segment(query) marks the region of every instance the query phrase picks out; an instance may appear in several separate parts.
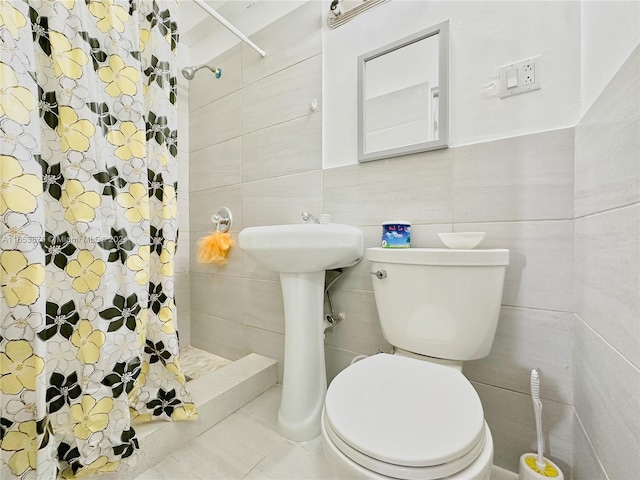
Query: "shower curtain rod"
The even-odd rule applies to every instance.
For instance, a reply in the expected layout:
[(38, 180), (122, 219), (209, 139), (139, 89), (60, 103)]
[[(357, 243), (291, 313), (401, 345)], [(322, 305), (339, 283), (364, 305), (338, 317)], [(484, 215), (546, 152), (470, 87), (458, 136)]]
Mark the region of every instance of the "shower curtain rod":
[(219, 22), (230, 31), (240, 39), (251, 47), (263, 57), (266, 55), (265, 51), (261, 49), (246, 36), (216, 11), (204, 2), (204, 0), (193, 0), (196, 5), (197, 5)]

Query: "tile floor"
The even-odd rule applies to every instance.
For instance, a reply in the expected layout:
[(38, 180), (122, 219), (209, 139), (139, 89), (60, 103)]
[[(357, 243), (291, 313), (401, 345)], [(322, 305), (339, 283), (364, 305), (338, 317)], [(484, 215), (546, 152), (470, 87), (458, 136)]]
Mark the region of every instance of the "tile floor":
[(189, 345), (180, 348), (180, 363), (184, 374), (189, 381), (228, 365), (232, 361), (224, 358)]
[[(330, 479), (331, 475), (323, 457), (320, 437), (308, 442), (296, 443), (284, 438), (277, 433), (276, 418), (281, 392), (280, 385), (272, 388), (204, 433), (177, 450), (155, 466), (138, 476), (135, 480), (264, 479), (300, 480), (305, 479)], [(491, 480), (516, 480), (518, 475), (502, 469), (494, 467)]]

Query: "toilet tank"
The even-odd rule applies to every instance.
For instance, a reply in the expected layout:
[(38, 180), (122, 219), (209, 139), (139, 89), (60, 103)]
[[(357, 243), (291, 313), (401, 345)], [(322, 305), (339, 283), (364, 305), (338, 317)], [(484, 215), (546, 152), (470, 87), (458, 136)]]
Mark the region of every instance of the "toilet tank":
[(451, 360), (464, 361), (482, 358), (490, 353), (498, 321), (503, 289), (505, 270), (509, 262), (509, 251), (505, 249), (479, 250), (466, 250), (415, 248), (401, 249), (367, 248), (367, 256), (373, 272), (386, 271), (385, 278), (373, 277), (374, 294), (383, 334), (389, 343), (399, 348), (422, 355)]

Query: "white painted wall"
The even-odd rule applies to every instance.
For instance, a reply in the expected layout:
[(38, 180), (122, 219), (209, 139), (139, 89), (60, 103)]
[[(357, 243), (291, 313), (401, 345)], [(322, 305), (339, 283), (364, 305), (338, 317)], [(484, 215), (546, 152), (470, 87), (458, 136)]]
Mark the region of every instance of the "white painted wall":
[[(333, 30), (323, 25), (323, 168), (329, 168), (357, 163), (357, 56), (443, 21), (450, 19), (450, 146), (456, 146), (576, 125), (580, 115), (580, 2), (522, 2), (516, 1), (472, 2), (420, 0), (392, 0)], [(540, 68), (542, 90), (502, 100), (498, 97), (498, 68), (503, 65), (535, 55), (542, 55)], [(329, 2), (325, 1), (325, 12), (329, 11)]]
[(640, 2), (635, 1), (590, 1), (582, 2), (581, 21), (581, 76), (582, 86), (581, 113), (584, 114), (589, 108), (631, 53), (640, 42)]

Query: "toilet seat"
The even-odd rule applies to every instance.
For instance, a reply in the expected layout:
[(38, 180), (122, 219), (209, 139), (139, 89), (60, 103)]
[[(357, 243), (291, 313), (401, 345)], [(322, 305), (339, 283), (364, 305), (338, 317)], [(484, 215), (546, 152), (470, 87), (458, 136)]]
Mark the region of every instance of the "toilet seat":
[(459, 472), (474, 462), (484, 447), (486, 427), (481, 403), (477, 394), (467, 379), (455, 369), (418, 360), (386, 354), (378, 354), (360, 361), (341, 372), (332, 382), (327, 392), (323, 422), (328, 436), (339, 450), (353, 461), (372, 471), (391, 477), (413, 480), (445, 477)]

